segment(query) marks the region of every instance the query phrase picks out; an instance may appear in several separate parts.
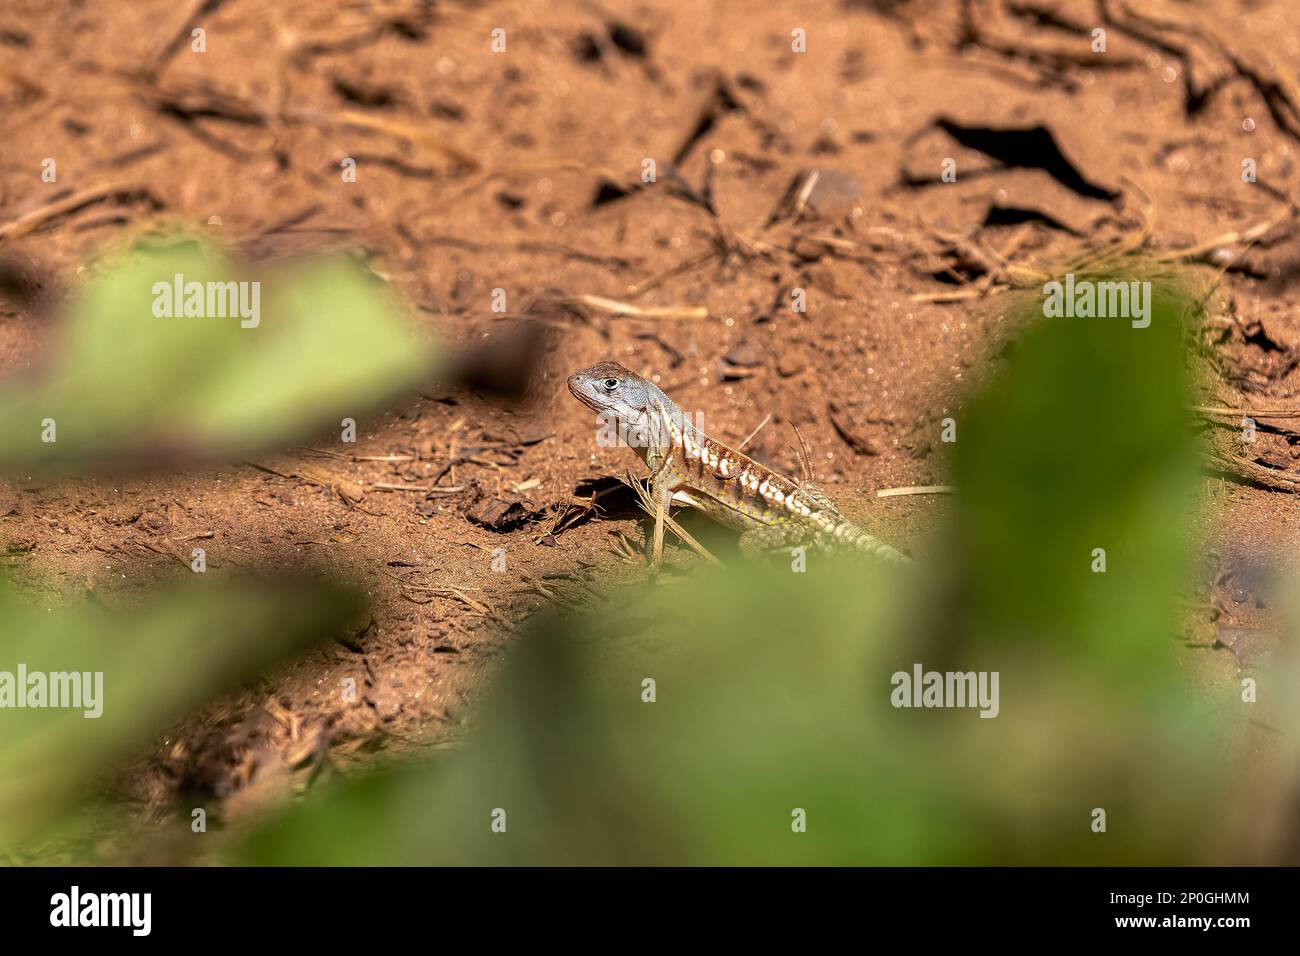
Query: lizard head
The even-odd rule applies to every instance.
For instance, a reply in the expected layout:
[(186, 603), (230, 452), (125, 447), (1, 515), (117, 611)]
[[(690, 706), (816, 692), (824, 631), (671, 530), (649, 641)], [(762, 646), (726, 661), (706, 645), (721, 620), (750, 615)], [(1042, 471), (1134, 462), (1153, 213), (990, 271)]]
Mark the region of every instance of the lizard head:
[(613, 362), (603, 362), (585, 369), (569, 377), (567, 382), (569, 390), (580, 402), (597, 412), (613, 412), (625, 415), (646, 409), (651, 401), (650, 386), (646, 381), (625, 367)]

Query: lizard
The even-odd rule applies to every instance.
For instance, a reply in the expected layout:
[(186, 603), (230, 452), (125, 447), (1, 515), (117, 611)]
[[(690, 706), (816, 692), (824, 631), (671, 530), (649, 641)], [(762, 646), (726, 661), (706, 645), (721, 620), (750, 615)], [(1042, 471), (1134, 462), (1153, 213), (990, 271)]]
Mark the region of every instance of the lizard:
[(602, 362), (571, 375), (566, 382), (572, 395), (601, 416), (603, 427), (616, 427), (620, 442), (631, 445), (649, 468), (650, 497), (656, 509), (653, 545), (647, 540), (650, 564), (658, 565), (662, 557), (663, 517), (673, 503), (698, 509), (716, 521), (741, 533), (741, 551), (753, 552), (800, 544), (815, 544), (826, 549), (854, 551), (895, 564), (911, 564), (911, 559), (846, 519), (816, 485), (791, 479), (703, 432), (658, 386), (617, 363)]

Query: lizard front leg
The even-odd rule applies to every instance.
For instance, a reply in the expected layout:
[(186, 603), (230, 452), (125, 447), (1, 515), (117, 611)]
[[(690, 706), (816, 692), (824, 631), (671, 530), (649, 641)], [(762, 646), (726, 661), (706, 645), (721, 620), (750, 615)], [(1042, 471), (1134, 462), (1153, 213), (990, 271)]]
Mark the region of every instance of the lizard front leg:
[(656, 568), (660, 565), (662, 558), (665, 525), (664, 518), (668, 513), (673, 494), (671, 483), (662, 475), (659, 480), (652, 483), (651, 489), (652, 499), (656, 506), (653, 539), (650, 557), (650, 564), (652, 568)]
[(654, 527), (652, 537), (647, 537), (647, 561), (651, 568), (658, 568), (662, 561), (664, 533), (664, 518), (668, 513), (676, 483), (670, 467), (671, 455), (653, 448), (647, 456), (647, 463), (652, 469), (649, 479), (651, 501), (654, 507)]

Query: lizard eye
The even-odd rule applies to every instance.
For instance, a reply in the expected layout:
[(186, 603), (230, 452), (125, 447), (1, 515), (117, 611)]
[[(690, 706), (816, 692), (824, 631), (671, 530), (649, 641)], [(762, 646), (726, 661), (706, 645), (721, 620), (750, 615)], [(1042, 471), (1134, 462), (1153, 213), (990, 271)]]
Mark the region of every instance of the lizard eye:
[(618, 387), (619, 381), (613, 378), (610, 378), (603, 380), (602, 385), (607, 391), (613, 391)]

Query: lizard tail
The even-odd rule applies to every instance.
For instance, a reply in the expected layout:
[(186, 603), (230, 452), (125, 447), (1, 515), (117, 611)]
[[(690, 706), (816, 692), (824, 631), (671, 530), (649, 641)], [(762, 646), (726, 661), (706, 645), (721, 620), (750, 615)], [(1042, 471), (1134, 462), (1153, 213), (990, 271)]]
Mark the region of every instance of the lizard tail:
[(885, 542), (865, 532), (855, 528), (849, 538), (854, 548), (860, 552), (869, 556), (897, 566), (913, 566), (915, 563), (913, 559)]

